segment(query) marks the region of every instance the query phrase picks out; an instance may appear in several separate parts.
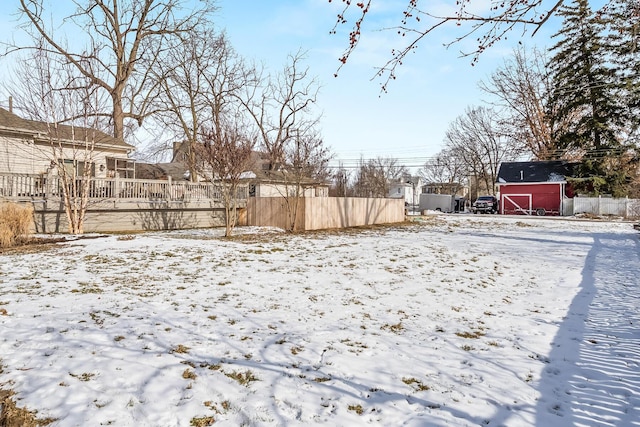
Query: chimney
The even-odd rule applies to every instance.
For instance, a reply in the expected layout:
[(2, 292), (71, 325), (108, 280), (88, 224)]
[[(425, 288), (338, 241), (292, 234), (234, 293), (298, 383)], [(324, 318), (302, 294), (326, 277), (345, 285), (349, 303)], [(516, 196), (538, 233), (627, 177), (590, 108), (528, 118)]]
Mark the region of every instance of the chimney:
[(11, 96), (9, 96), (9, 112), (12, 113), (13, 113), (13, 97)]

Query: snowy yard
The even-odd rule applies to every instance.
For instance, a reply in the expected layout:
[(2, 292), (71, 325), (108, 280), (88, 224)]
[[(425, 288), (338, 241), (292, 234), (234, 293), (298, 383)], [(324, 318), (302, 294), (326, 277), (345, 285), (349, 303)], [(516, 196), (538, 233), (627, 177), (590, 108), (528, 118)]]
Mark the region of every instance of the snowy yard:
[(640, 426), (640, 234), (628, 223), (488, 216), (443, 215), (412, 225), (294, 235), (263, 229), (238, 230), (242, 238), (222, 240), (218, 229), (100, 237), (0, 255), (0, 389), (13, 389), (17, 405), (37, 412), (39, 419), (53, 419), (52, 426), (200, 426), (211, 425), (282, 426), (319, 424), (329, 426)]

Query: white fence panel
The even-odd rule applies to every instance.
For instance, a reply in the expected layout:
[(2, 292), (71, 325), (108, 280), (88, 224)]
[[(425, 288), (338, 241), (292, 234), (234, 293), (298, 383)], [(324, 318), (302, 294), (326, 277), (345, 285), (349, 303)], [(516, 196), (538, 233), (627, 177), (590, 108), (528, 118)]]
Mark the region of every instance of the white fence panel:
[(640, 218), (640, 200), (638, 199), (629, 199), (627, 206), (626, 215), (627, 218)]
[(634, 199), (602, 197), (575, 197), (573, 200), (573, 214), (582, 214), (584, 213), (596, 215), (606, 215), (626, 217), (637, 217), (640, 213), (640, 201)]
[(564, 198), (563, 200), (562, 209), (562, 213), (560, 213), (564, 216), (569, 216), (573, 215), (574, 211), (574, 199), (572, 198)]
[(574, 215), (583, 213), (598, 214), (599, 206), (599, 198), (575, 197), (573, 200), (573, 213)]

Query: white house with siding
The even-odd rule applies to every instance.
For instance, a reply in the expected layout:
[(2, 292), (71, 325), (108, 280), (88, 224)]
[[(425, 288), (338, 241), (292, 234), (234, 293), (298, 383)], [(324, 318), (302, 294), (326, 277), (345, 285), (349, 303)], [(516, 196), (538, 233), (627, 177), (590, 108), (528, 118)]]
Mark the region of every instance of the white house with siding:
[(423, 183), (421, 177), (417, 176), (406, 176), (395, 182), (390, 182), (388, 198), (404, 199), (406, 206), (416, 206), (419, 202), (420, 193)]
[[(97, 130), (67, 125), (58, 125), (21, 118), (9, 110), (0, 108), (0, 175), (47, 175), (55, 172), (55, 165), (61, 162), (81, 175), (85, 167), (92, 167), (91, 175), (100, 178), (114, 177), (133, 178), (134, 170), (134, 161), (128, 157), (135, 147)], [(91, 146), (91, 150), (86, 149)]]

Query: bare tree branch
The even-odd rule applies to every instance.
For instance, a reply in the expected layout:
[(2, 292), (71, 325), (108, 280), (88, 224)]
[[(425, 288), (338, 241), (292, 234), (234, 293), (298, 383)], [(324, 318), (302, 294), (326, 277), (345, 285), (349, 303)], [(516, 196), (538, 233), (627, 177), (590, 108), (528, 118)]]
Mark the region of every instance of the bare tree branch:
[(198, 159), (197, 168), (200, 175), (212, 182), (219, 182), (225, 208), (225, 236), (229, 238), (236, 223), (237, 209), (237, 192), (244, 172), (249, 168), (255, 140), (247, 137), (238, 128), (228, 124), (220, 124), (215, 127), (210, 127), (201, 133), (202, 142), (194, 147)]
[[(457, 8), (450, 14), (443, 15), (429, 11), (429, 6), (418, 6), (419, 0), (407, 0), (406, 5), (401, 9), (402, 13), (397, 26), (382, 29), (397, 33), (404, 41), (402, 47), (392, 50), (390, 59), (378, 69), (374, 77), (382, 78), (381, 88), (385, 92), (390, 81), (395, 79), (397, 67), (401, 65), (409, 53), (415, 50), (423, 40), (445, 25), (453, 25), (463, 30), (463, 33), (444, 45), (449, 47), (477, 33), (476, 48), (466, 52), (461, 52), (461, 56), (472, 56), (472, 64), (477, 62), (481, 53), (503, 39), (517, 27), (521, 27), (524, 35), (528, 28), (532, 28), (532, 37), (540, 29), (557, 10), (565, 0), (508, 0), (492, 3), (486, 11), (476, 12), (472, 8), (482, 6), (479, 1), (467, 0), (456, 2)], [(373, 0), (365, 2), (353, 2), (349, 0), (342, 0), (344, 7), (338, 15), (331, 33), (336, 34), (341, 26), (353, 22), (348, 36), (347, 47), (340, 58), (336, 76), (356, 49), (361, 40), (367, 19), (372, 13)]]
[(310, 78), (308, 67), (302, 67), (302, 63), (305, 58), (304, 52), (299, 52), (288, 56), (288, 61), (283, 70), (275, 76), (269, 76), (266, 85), (261, 92), (258, 86), (253, 87), (241, 101), (258, 129), (260, 137), (259, 145), (266, 151), (270, 158), (272, 168), (276, 169), (283, 164), (287, 145), (299, 136), (315, 133), (314, 127), (318, 124), (319, 117), (312, 117), (311, 107), (316, 101), (318, 90), (318, 84), (315, 79)]
[[(94, 85), (99, 86), (111, 99), (109, 114), (112, 120), (112, 136), (123, 139), (125, 135), (126, 121), (133, 120), (139, 127), (147, 116), (153, 114), (149, 100), (157, 91), (158, 83), (151, 80), (149, 70), (155, 66), (157, 60), (174, 39), (189, 33), (203, 24), (214, 9), (210, 1), (202, 0), (198, 9), (188, 9), (185, 0), (115, 0), (108, 2), (102, 0), (74, 1), (77, 10), (62, 21), (59, 27), (54, 24), (48, 25), (44, 19), (45, 11), (44, 0), (20, 0), (20, 10), (24, 21), (22, 28), (35, 40), (44, 39), (44, 48), (56, 54), (72, 65)], [(72, 47), (55, 33), (57, 28), (66, 29), (68, 34), (85, 35), (85, 39), (74, 40)], [(43, 47), (35, 44), (31, 46), (16, 46), (14, 50), (23, 48), (38, 49)]]

